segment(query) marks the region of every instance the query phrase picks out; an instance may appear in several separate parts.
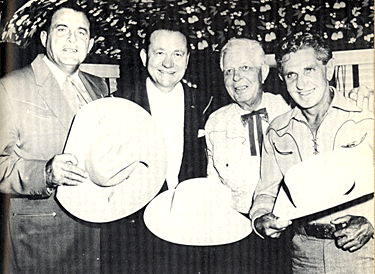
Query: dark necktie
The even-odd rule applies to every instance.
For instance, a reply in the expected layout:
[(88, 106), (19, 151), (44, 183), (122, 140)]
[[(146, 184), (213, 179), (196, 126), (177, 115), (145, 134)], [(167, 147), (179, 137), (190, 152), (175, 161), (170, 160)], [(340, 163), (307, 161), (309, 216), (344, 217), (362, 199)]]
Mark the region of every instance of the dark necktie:
[(254, 127), (254, 117), (256, 117), (256, 124), (258, 140), (259, 147), (259, 151), (261, 152), (263, 140), (262, 119), (263, 119), (268, 122), (268, 114), (265, 107), (261, 109), (256, 111), (254, 111), (248, 114), (244, 115), (241, 116), (241, 119), (244, 126), (248, 124), (249, 131), (249, 135), (250, 147), (251, 156), (255, 156), (257, 155), (256, 150), (255, 138)]

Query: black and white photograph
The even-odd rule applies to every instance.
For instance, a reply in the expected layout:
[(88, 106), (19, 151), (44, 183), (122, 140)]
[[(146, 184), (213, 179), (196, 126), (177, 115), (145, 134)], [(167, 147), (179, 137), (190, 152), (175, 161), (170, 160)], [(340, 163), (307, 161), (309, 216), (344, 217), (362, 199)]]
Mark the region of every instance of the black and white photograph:
[(280, 274), (371, 274), (374, 270), (374, 0), (0, 0), (0, 274)]

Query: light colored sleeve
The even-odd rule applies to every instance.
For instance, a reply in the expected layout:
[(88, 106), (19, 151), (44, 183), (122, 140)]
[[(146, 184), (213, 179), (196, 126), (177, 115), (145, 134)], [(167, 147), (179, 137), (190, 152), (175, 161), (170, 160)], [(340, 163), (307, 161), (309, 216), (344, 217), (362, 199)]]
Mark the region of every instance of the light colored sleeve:
[(49, 196), (51, 193), (47, 190), (45, 180), (45, 166), (47, 161), (40, 160), (26, 159), (15, 152), (15, 147), (22, 147), (22, 142), (19, 142), (19, 137), (22, 133), (18, 130), (15, 112), (10, 99), (3, 86), (0, 82), (0, 192), (6, 194), (30, 195), (39, 197)]
[[(374, 194), (370, 195), (367, 195), (359, 199), (357, 204), (343, 211), (347, 215), (362, 216), (366, 218), (372, 225), (374, 228)], [(363, 166), (366, 166), (374, 168), (374, 160), (373, 156), (374, 150), (374, 119), (370, 119), (371, 123), (365, 123), (367, 131), (366, 139), (366, 144), (369, 150), (368, 157), (363, 154), (361, 158), (356, 160)], [(374, 185), (374, 170), (370, 171), (370, 170), (362, 175), (363, 182), (367, 182), (371, 185)], [(373, 117), (373, 113), (372, 113), (365, 109), (364, 112), (366, 114), (370, 117)], [(364, 161), (369, 161), (366, 163), (362, 162)]]
[(210, 133), (214, 131), (213, 130), (212, 120), (208, 119), (207, 123), (206, 123), (204, 132), (205, 132), (206, 147), (207, 153), (207, 177), (213, 179), (219, 179), (219, 176), (214, 166), (213, 159), (214, 155), (213, 154), (213, 144), (211, 139), (210, 138)]
[(264, 139), (261, 162), (261, 177), (257, 185), (254, 195), (254, 200), (252, 206), (250, 210), (250, 218), (252, 221), (253, 228), (256, 233), (263, 238), (256, 230), (254, 226), (254, 220), (264, 215), (272, 212), (274, 205), (279, 189), (283, 176), (277, 163), (272, 145), (272, 141), (269, 133), (268, 132)]

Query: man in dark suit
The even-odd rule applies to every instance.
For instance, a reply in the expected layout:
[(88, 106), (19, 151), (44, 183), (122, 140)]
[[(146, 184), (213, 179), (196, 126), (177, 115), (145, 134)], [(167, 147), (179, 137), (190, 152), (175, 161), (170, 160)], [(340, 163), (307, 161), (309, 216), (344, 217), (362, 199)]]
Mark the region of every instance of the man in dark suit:
[[(140, 53), (140, 57), (143, 65), (147, 70), (147, 75), (141, 75), (141, 81), (135, 83), (134, 87), (124, 90), (120, 87), (114, 95), (125, 98), (134, 102), (141, 106), (153, 116), (164, 136), (167, 148), (168, 162), (166, 181), (161, 191), (174, 188), (181, 182), (188, 179), (206, 176), (206, 170), (207, 162), (205, 152), (205, 138), (199, 129), (203, 129), (205, 121), (203, 112), (206, 106), (197, 90), (182, 82), (189, 60), (188, 42), (178, 23), (166, 20), (151, 25)], [(183, 247), (166, 242), (153, 235), (146, 227), (143, 220), (144, 208), (134, 214), (107, 226), (108, 248), (104, 253), (107, 257), (106, 273), (175, 273), (176, 267), (188, 265), (184, 260), (187, 250)]]
[(203, 113), (206, 106), (200, 99), (201, 97), (197, 90), (182, 82), (189, 60), (188, 42), (179, 25), (175, 22), (168, 20), (151, 25), (140, 53), (142, 63), (149, 73), (137, 83), (133, 89), (123, 91), (123, 95), (114, 95), (121, 96), (138, 104), (150, 113), (156, 120), (164, 135), (168, 152), (168, 168), (166, 181), (169, 189), (173, 189), (179, 182), (189, 179), (206, 176), (206, 162), (204, 136), (200, 136), (200, 131), (204, 126), (204, 117)]
[(77, 220), (62, 209), (55, 199), (55, 189), (61, 185), (79, 185), (88, 176), (86, 171), (77, 167), (77, 158), (71, 154), (62, 154), (65, 142), (74, 116), (78, 109), (89, 102), (108, 95), (108, 89), (103, 79), (80, 71), (79, 67), (86, 57), (95, 42), (90, 36), (90, 23), (88, 17), (78, 6), (68, 5), (59, 5), (50, 15), (40, 36), (42, 44), (46, 49), (46, 55), (41, 54), (29, 65), (4, 77), (0, 82), (0, 193), (11, 194), (7, 220), (6, 253), (10, 255), (4, 262), (4, 272), (19, 273), (100, 273), (100, 228)]

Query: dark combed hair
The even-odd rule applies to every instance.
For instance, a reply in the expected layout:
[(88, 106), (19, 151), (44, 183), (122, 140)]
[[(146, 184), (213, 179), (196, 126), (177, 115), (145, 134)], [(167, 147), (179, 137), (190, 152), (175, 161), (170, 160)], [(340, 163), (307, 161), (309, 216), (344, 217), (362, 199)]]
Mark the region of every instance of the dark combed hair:
[(328, 45), (319, 34), (307, 33), (296, 33), (298, 34), (293, 34), (283, 38), (279, 44), (278, 44), (275, 56), (278, 70), (281, 74), (282, 70), (282, 64), (286, 61), (282, 58), (289, 53), (297, 52), (298, 50), (310, 48), (314, 49), (318, 60), (322, 61), (325, 66), (332, 57), (332, 51)]
[(189, 52), (189, 48), (188, 46), (189, 44), (187, 32), (188, 33), (187, 27), (188, 28), (187, 24), (183, 24), (177, 17), (171, 16), (169, 16), (162, 19), (155, 19), (151, 20), (147, 28), (145, 28), (146, 33), (145, 38), (142, 43), (141, 48), (145, 49), (147, 53), (150, 44), (150, 40), (152, 33), (158, 30), (165, 30), (170, 31), (179, 32), (185, 36), (187, 44), (187, 48)]
[(90, 36), (92, 36), (93, 30), (93, 22), (91, 17), (87, 11), (78, 4), (77, 5), (76, 1), (68, 0), (68, 1), (56, 6), (53, 8), (47, 11), (46, 20), (41, 29), (41, 30), (49, 32), (49, 29), (51, 25), (53, 16), (57, 11), (62, 9), (64, 8), (71, 9), (84, 14), (88, 20), (90, 25)]

